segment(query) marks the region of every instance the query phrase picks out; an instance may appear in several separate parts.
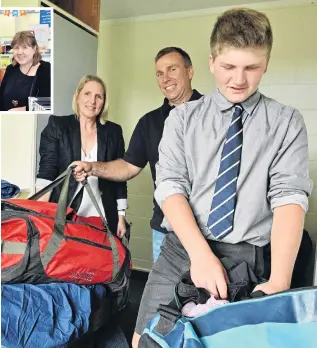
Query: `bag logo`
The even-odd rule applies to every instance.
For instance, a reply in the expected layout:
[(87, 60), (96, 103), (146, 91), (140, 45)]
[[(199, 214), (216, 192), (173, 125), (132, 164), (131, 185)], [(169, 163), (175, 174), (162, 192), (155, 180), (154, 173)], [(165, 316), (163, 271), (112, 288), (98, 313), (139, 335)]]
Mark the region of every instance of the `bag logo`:
[(90, 282), (92, 281), (94, 277), (94, 273), (92, 272), (75, 272), (75, 271), (70, 273), (70, 278), (79, 279), (85, 280)]

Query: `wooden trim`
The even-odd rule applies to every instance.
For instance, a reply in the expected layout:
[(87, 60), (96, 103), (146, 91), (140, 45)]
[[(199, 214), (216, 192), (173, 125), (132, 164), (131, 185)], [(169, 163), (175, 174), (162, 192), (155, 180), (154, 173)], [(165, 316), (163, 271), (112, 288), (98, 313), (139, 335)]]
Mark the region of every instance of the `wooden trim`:
[(58, 14), (61, 17), (80, 28), (95, 37), (98, 37), (99, 33), (78, 19), (67, 12), (60, 8), (50, 1), (48, 0), (42, 0), (41, 2), (41, 6), (46, 7), (50, 7), (54, 9), (54, 13)]

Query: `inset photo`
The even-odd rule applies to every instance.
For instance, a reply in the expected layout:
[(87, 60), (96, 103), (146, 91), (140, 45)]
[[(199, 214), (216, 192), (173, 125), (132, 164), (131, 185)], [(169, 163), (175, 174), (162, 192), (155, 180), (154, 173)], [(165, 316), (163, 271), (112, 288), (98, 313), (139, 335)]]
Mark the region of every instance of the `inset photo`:
[(30, 113), (45, 114), (49, 114), (53, 113), (52, 107), (53, 75), (52, 65), (53, 59), (53, 8), (0, 8), (0, 43), (1, 47), (0, 54), (0, 112), (19, 113), (25, 112)]

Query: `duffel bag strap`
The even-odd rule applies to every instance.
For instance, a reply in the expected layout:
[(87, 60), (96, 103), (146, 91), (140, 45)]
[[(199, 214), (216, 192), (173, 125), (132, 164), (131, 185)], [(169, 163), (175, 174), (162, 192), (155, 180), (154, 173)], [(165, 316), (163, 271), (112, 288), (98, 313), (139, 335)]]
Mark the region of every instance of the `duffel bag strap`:
[[(61, 191), (57, 206), (57, 211), (54, 226), (54, 233), (42, 256), (43, 265), (49, 262), (54, 255), (64, 237), (64, 232), (66, 221), (66, 216), (68, 196), (70, 179), (75, 166), (70, 166), (51, 183), (47, 186), (30, 197), (29, 200), (37, 200), (50, 191), (62, 182), (64, 181)], [(87, 180), (82, 183), (85, 188), (92, 202), (100, 216), (101, 217), (107, 233), (112, 250), (113, 260), (114, 265), (113, 266), (112, 279), (114, 280), (120, 270), (120, 263), (117, 245), (114, 237), (110, 230), (106, 220), (102, 213), (90, 186)]]
[(56, 180), (45, 188), (38, 192), (39, 195), (36, 194), (31, 197), (31, 199), (37, 199), (54, 187), (54, 185), (58, 180), (59, 182), (64, 181), (60, 195), (57, 205), (57, 209), (54, 224), (54, 231), (52, 236), (44, 251), (41, 255), (41, 259), (43, 267), (47, 265), (53, 257), (64, 239), (64, 233), (66, 221), (67, 201), (68, 194), (69, 188), (69, 184), (70, 178), (72, 174), (72, 168), (68, 168), (65, 172), (60, 175)]
[(82, 184), (86, 190), (94, 206), (102, 220), (105, 227), (106, 227), (109, 240), (112, 250), (114, 267), (113, 268), (112, 276), (112, 280), (114, 280), (120, 270), (120, 263), (118, 250), (116, 242), (114, 237), (108, 226), (107, 221), (100, 208), (98, 203), (88, 182), (86, 178), (82, 183)]

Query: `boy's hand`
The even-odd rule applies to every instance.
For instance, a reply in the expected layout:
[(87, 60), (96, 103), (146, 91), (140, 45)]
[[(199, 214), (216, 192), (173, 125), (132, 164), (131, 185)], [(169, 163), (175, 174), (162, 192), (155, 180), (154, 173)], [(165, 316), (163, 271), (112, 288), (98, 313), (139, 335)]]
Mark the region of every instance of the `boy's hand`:
[(195, 256), (191, 258), (191, 267), (190, 271), (192, 280), (196, 287), (204, 288), (207, 290), (218, 299), (227, 299), (228, 295), (227, 290), (228, 277), (226, 271), (218, 258), (210, 250)]
[(285, 284), (279, 284), (275, 283), (270, 280), (268, 282), (261, 284), (257, 285), (253, 291), (254, 292), (260, 290), (264, 292), (264, 293), (268, 295), (283, 291), (288, 290), (289, 290), (290, 286), (291, 285)]

